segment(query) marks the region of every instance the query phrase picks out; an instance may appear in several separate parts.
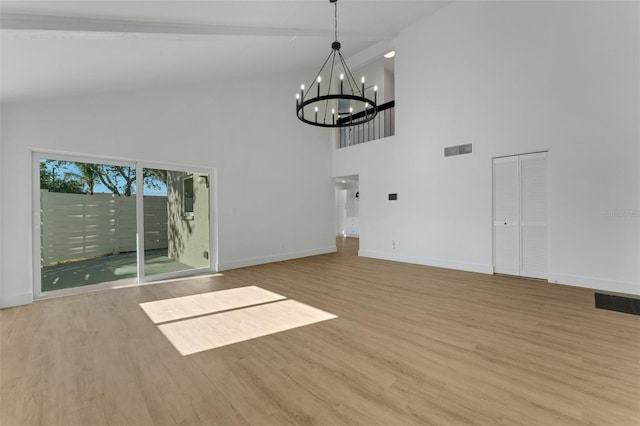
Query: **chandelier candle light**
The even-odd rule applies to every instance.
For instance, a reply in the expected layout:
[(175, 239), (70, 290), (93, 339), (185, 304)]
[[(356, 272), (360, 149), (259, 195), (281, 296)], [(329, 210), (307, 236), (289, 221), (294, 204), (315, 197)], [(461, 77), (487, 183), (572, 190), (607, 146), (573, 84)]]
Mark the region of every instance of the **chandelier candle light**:
[[(305, 84), (300, 85), (300, 93), (296, 93), (296, 116), (302, 121), (308, 124), (323, 127), (336, 128), (360, 125), (372, 120), (377, 114), (377, 86), (373, 87), (373, 99), (366, 98), (365, 76), (362, 77), (360, 88), (348, 67), (340, 51), (342, 45), (337, 39), (337, 0), (328, 0), (335, 5), (335, 40), (331, 45), (331, 51), (314, 80), (316, 87), (314, 98), (312, 90), (313, 82), (305, 93)], [(305, 118), (305, 107), (313, 108), (314, 119)], [(334, 79), (334, 71), (338, 68), (343, 68), (339, 76), (339, 93), (337, 89), (338, 84)], [(321, 92), (321, 84), (323, 80), (323, 75), (327, 76), (326, 93)], [(331, 66), (327, 75), (322, 73), (331, 59)], [(335, 92), (331, 93), (334, 85)]]

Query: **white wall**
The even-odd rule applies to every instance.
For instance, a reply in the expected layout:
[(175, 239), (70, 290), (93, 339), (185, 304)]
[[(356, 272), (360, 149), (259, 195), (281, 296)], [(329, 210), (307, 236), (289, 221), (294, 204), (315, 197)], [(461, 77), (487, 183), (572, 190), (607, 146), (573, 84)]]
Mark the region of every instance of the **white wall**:
[(247, 81), (236, 81), (161, 90), (151, 90), (20, 104), (3, 105), (1, 157), (2, 237), (2, 298), (0, 302), (3, 307), (30, 302), (32, 293), (30, 232), (32, 228), (30, 209), (31, 188), (29, 147), (142, 160), (217, 168), (219, 196), (219, 252), (220, 270), (335, 250), (334, 184), (331, 178), (331, 141), (326, 131), (302, 124), (295, 118), (293, 93), (300, 76), (286, 75)]
[(346, 216), (352, 218), (359, 218), (359, 205), (358, 198), (355, 197), (356, 193), (358, 193), (358, 188), (347, 189), (346, 192), (345, 206), (346, 212)]
[(376, 85), (378, 86), (378, 91), (377, 96), (379, 105), (387, 101), (385, 98), (385, 86), (386, 82), (385, 78), (384, 59), (381, 55), (379, 58), (365, 65), (364, 65), (353, 71), (353, 75), (360, 88), (361, 77), (364, 76), (365, 78), (366, 95), (372, 99), (374, 98), (374, 92), (372, 87)]
[(336, 196), (337, 218), (337, 236), (344, 236), (346, 232), (346, 222), (347, 218), (346, 213), (346, 204), (347, 190), (343, 189), (336, 189)]
[[(360, 255), (419, 263), (488, 273), (492, 273), (491, 157), (548, 150), (550, 165), (550, 281), (640, 295), (640, 11), (638, 2), (456, 2), (402, 32), (396, 41), (395, 76), (397, 107), (396, 136), (334, 152), (334, 176), (360, 174)], [(473, 154), (443, 159), (443, 146), (473, 142)], [(386, 201), (389, 192), (398, 192), (398, 202)]]
[[(3, 293), (4, 271), (2, 264), (3, 255), (4, 251), (5, 239), (3, 238), (5, 226), (3, 216), (3, 202), (4, 198), (3, 193), (4, 191), (2, 190), (4, 181), (3, 176), (3, 148), (4, 143), (0, 138), (0, 303), (3, 299)], [(2, 109), (4, 108), (0, 104), (0, 121), (3, 113)], [(0, 122), (0, 132), (2, 131), (2, 126)], [(2, 307), (1, 303), (0, 307)]]
[[(379, 101), (378, 103), (380, 104), (391, 101), (395, 100), (395, 77), (394, 72), (390, 71), (391, 70), (384, 68), (384, 97), (383, 102)], [(389, 60), (394, 60), (392, 59), (386, 59)]]

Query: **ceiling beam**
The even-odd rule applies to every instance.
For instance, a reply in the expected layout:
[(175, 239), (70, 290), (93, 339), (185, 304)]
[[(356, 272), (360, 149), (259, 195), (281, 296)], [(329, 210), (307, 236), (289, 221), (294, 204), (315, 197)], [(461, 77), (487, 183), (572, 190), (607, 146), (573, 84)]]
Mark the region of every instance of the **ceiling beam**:
[[(231, 26), (204, 24), (158, 22), (93, 18), (85, 18), (42, 15), (3, 13), (0, 17), (0, 28), (6, 30), (77, 32), (147, 34), (200, 35), (260, 36), (281, 37), (333, 37), (333, 30), (324, 30), (293, 28), (280, 28), (237, 26)], [(373, 33), (351, 32), (347, 31), (341, 31), (341, 35), (346, 37), (376, 41), (393, 39), (398, 35), (394, 33)]]

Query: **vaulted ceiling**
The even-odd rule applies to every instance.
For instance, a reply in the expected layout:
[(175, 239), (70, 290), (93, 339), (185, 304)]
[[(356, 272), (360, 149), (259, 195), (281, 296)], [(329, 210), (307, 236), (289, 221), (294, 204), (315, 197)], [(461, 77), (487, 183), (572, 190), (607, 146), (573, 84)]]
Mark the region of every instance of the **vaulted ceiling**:
[[(261, 73), (272, 73), (319, 68), (333, 41), (334, 9), (328, 0), (268, 1), (3, 1), (1, 5), (1, 75), (0, 98), (6, 102), (137, 89), (252, 76)], [(445, 1), (367, 1), (343, 0), (338, 3), (338, 37), (343, 45), (343, 54), (348, 57), (373, 46), (391, 42), (403, 28), (439, 9)]]

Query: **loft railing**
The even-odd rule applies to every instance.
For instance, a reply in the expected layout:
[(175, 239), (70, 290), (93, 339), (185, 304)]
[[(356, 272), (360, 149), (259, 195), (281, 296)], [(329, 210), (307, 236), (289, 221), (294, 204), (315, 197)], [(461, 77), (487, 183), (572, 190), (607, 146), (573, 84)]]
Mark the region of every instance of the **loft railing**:
[[(361, 125), (340, 128), (339, 132), (338, 149), (347, 147), (394, 135), (395, 133), (395, 101), (391, 101), (378, 106), (378, 113), (374, 119)], [(339, 124), (344, 124), (370, 113), (370, 110), (364, 111), (337, 120)]]

